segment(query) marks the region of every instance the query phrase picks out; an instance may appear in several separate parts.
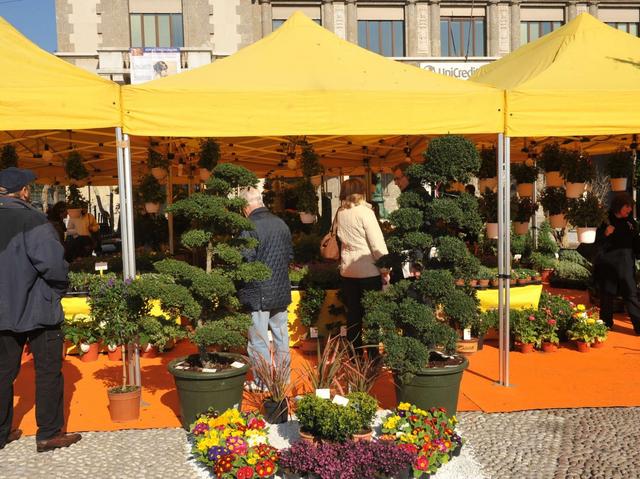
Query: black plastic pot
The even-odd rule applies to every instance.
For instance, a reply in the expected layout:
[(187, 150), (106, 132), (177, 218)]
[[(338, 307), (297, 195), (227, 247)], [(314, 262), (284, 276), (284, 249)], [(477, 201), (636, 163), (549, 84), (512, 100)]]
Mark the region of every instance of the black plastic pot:
[(232, 367), (218, 372), (200, 372), (188, 370), (178, 369), (175, 366), (197, 355), (176, 358), (168, 364), (168, 370), (174, 377), (180, 404), (180, 413), (182, 426), (187, 430), (199, 414), (205, 412), (210, 408), (222, 412), (230, 408), (241, 410), (243, 387), (249, 367), (244, 356), (231, 353), (214, 353), (218, 355), (234, 361), (243, 362), (243, 366), (239, 368)]
[(287, 422), (289, 413), (288, 408), (288, 404), (286, 400), (283, 400), (279, 402), (274, 401), (270, 398), (263, 401), (264, 416), (266, 421), (272, 424), (279, 424)]

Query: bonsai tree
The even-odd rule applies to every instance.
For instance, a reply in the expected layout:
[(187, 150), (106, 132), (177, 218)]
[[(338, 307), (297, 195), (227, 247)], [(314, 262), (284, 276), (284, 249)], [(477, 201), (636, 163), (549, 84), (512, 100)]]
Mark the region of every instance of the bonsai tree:
[(540, 202), (544, 210), (550, 215), (563, 214), (568, 206), (565, 189), (560, 187), (547, 187), (542, 191), (540, 198)]
[(517, 183), (521, 184), (528, 183), (534, 183), (537, 179), (539, 171), (535, 163), (531, 164), (527, 164), (532, 160), (527, 160), (526, 162), (514, 164), (511, 168), (511, 172), (513, 176)]
[(475, 146), (471, 141), (464, 137), (456, 135), (446, 135), (431, 140), (424, 155), (425, 160), (424, 165), (424, 179), (428, 182), (437, 185), (449, 183), (455, 181), (465, 183), (469, 181), (473, 176), (477, 176), (480, 165), (480, 157)]
[(158, 316), (148, 314), (141, 318), (140, 323), (139, 344), (144, 348), (145, 345), (153, 345), (161, 352), (176, 340), (186, 337), (186, 331), (178, 325), (175, 317), (166, 317), (162, 315)]
[(153, 168), (157, 168), (168, 169), (170, 164), (170, 160), (159, 152), (158, 152), (151, 148), (149, 148), (148, 151), (147, 164), (149, 169)]
[(326, 294), (326, 290), (315, 287), (308, 287), (304, 292), (298, 306), (298, 314), (301, 324), (306, 327), (309, 328), (313, 326), (317, 323), (319, 316)]
[(590, 181), (594, 176), (595, 172), (592, 162), (586, 154), (575, 150), (570, 150), (562, 149), (562, 162), (561, 175), (567, 182), (576, 183), (585, 183)]
[(563, 156), (559, 143), (555, 142), (544, 145), (541, 153), (538, 158), (538, 162), (542, 169), (545, 173), (552, 172), (559, 172), (562, 167)]
[(83, 197), (78, 187), (72, 184), (69, 188), (66, 200), (67, 205), (68, 209), (81, 209), (87, 206), (87, 201)]
[(245, 201), (233, 195), (237, 188), (256, 186), (257, 176), (242, 167), (226, 163), (217, 166), (208, 182), (206, 191), (196, 193), (171, 205), (168, 210), (177, 216), (191, 219), (192, 228), (182, 235), (181, 242), (186, 248), (206, 251), (205, 268), (168, 258), (155, 264), (157, 270), (172, 277), (176, 283), (185, 287), (196, 305), (187, 316), (192, 319), (194, 331), (190, 337), (199, 347), (198, 365), (208, 367), (216, 361), (209, 358), (207, 346), (215, 345), (224, 350), (246, 346), (246, 335), (252, 320), (248, 314), (241, 312), (241, 305), (236, 295), (238, 283), (269, 279), (270, 271), (266, 265), (256, 262), (248, 263), (243, 261), (242, 251), (256, 247), (256, 239), (241, 236), (241, 232), (253, 229), (253, 224), (241, 214)]
[(138, 188), (138, 192), (143, 202), (148, 203), (158, 203), (163, 204), (166, 200), (166, 190), (153, 175), (147, 174), (142, 179)]
[(482, 179), (487, 178), (493, 178), (497, 176), (497, 152), (495, 146), (488, 148), (482, 148), (480, 152), (481, 164), (477, 176)]
[(511, 214), (511, 220), (517, 222), (528, 222), (535, 213), (538, 205), (529, 198), (525, 197), (526, 198), (512, 199), (511, 206), (512, 207)]
[(570, 199), (568, 202), (568, 208), (566, 216), (570, 223), (577, 227), (598, 227), (604, 220), (606, 216), (606, 211), (597, 196), (592, 192), (588, 192), (584, 197), (576, 199)]
[(0, 170), (5, 169), (11, 167), (18, 167), (18, 156), (17, 152), (15, 148), (12, 144), (8, 144), (2, 147), (0, 154)]
[(633, 172), (633, 162), (630, 153), (630, 151), (624, 148), (620, 148), (613, 153), (607, 155), (606, 170), (610, 178), (629, 178)]
[(90, 175), (83, 163), (83, 159), (80, 153), (76, 150), (72, 150), (68, 155), (65, 164), (65, 171), (68, 178), (72, 180), (81, 180), (86, 178)]
[(211, 171), (213, 171), (217, 164), (220, 159), (220, 147), (218, 143), (212, 139), (208, 138), (201, 141), (200, 146), (198, 165), (201, 168)]

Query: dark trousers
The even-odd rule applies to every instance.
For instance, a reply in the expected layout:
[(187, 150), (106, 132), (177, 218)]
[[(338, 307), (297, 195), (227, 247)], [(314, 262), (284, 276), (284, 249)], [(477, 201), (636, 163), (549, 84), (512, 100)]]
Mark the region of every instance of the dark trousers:
[(363, 317), (364, 313), (361, 301), (365, 291), (378, 291), (382, 289), (382, 280), (380, 276), (365, 278), (342, 278), (342, 292), (347, 312), (347, 337), (356, 349), (362, 347), (362, 333)]
[(35, 400), (37, 429), (36, 440), (45, 440), (51, 438), (61, 431), (64, 424), (64, 415), (62, 361), (63, 334), (59, 326), (35, 330), (22, 333), (16, 333), (9, 331), (0, 331), (0, 446), (4, 445), (10, 432), (13, 418), (13, 384), (20, 370), (22, 352), (27, 339), (34, 357), (36, 388), (36, 396)]
[[(624, 300), (626, 309), (630, 317), (634, 330), (638, 334), (640, 334), (640, 301), (639, 301), (637, 292), (634, 287), (631, 292), (622, 296)], [(613, 307), (615, 296), (601, 290), (600, 313), (600, 319), (609, 327), (613, 327)]]

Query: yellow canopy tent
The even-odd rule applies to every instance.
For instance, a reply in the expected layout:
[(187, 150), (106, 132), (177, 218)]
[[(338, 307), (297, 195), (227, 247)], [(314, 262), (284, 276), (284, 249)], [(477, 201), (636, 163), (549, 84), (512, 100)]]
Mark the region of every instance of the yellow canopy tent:
[(607, 135), (637, 132), (640, 128), (640, 39), (610, 27), (585, 13), (557, 30), (482, 68), (470, 80), (474, 82), (489, 85), (506, 90), (506, 135), (517, 137), (588, 135)]
[(117, 84), (68, 63), (42, 50), (27, 39), (7, 22), (0, 17), (0, 101), (0, 130), (84, 129), (91, 128), (114, 127), (120, 125), (120, 90)]
[(446, 133), (497, 133), (503, 131), (503, 92), (493, 88), (449, 78), (386, 59), (339, 38), (300, 13), (295, 13), (284, 25), (267, 37), (224, 59), (191, 71), (139, 85), (123, 87), (123, 126), (126, 133), (137, 135), (234, 137), (284, 135), (372, 135)]

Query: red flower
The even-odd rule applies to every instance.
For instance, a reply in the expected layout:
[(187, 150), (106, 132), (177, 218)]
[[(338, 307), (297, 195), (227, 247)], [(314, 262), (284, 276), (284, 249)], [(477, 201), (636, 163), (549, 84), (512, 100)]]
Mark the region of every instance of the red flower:
[(420, 470), (421, 471), (425, 471), (428, 469), (429, 465), (429, 461), (426, 456), (421, 455), (417, 457), (415, 465), (416, 469)]
[(254, 471), (252, 467), (248, 466), (245, 466), (240, 468), (237, 472), (237, 478), (240, 479), (250, 479), (254, 477)]
[(556, 320), (554, 319), (549, 319), (548, 322), (549, 325), (554, 325), (556, 324)]
[(535, 321), (535, 319), (536, 319), (534, 315), (531, 315), (527, 318), (531, 321)]
[(225, 473), (230, 471), (236, 458), (236, 456), (232, 454), (228, 454), (220, 457), (216, 462), (214, 469), (215, 474), (220, 477)]
[(398, 447), (406, 451), (414, 454), (418, 452), (418, 450), (416, 446), (412, 444), (407, 444), (406, 443), (398, 445)]
[(261, 429), (265, 427), (266, 425), (265, 421), (254, 417), (249, 420), (247, 428), (251, 429)]
[(270, 459), (266, 459), (261, 461), (256, 464), (256, 471), (259, 477), (269, 477), (275, 473), (275, 464)]

